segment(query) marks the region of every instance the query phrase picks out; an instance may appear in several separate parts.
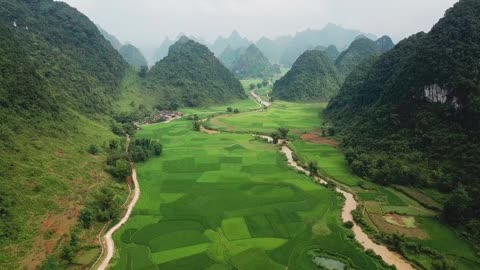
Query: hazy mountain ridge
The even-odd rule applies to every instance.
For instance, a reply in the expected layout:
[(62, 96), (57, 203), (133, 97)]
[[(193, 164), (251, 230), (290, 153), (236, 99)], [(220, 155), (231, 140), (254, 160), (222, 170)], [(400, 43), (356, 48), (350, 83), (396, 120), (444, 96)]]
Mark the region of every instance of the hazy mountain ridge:
[(231, 64), (230, 69), (236, 76), (242, 79), (249, 78), (269, 78), (276, 74), (280, 74), (280, 67), (277, 65), (272, 65), (255, 44), (251, 44), (247, 49), (239, 49), (231, 56), (236, 57)]
[(139, 49), (134, 46), (135, 45), (129, 44), (124, 44), (119, 50), (119, 52), (126, 61), (132, 66), (138, 69), (139, 69), (143, 66), (148, 66), (148, 62), (147, 61)]

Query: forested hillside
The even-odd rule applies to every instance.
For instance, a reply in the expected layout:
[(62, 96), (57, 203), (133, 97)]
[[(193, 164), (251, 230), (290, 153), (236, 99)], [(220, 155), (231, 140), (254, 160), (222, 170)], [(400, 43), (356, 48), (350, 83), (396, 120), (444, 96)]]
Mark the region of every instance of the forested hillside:
[(331, 45), (324, 49), (320, 51), (322, 51), (326, 54), (333, 63), (335, 63), (336, 60), (340, 54), (340, 53), (336, 46), (335, 45)]
[(118, 89), (127, 65), (120, 55), (101, 34), (97, 28), (88, 18), (66, 4), (49, 0), (34, 1), (0, 0), (0, 117), (2, 124), (0, 131), (0, 182), (2, 186), (0, 193), (0, 269), (34, 268), (48, 255), (59, 252), (77, 221), (76, 214), (90, 197), (89, 190), (93, 185), (99, 190), (112, 180), (104, 171), (104, 154), (94, 157), (87, 152), (89, 144), (100, 144), (116, 137), (111, 133), (107, 115), (112, 112), (111, 103), (119, 93)]
[(347, 158), (350, 165), (357, 174), (367, 177), (378, 183), (389, 184), (393, 183), (407, 185), (434, 187), (452, 194), (444, 209), (444, 217), (450, 224), (463, 228), (468, 232), (467, 236), (479, 242), (480, 236), (479, 224), (480, 190), (480, 77), (478, 70), (480, 61), (480, 2), (476, 0), (462, 0), (447, 11), (445, 17), (438, 22), (428, 34), (420, 33), (402, 41), (390, 51), (381, 56), (366, 62), (348, 77), (338, 96), (331, 101), (326, 111), (326, 115), (343, 137), (343, 146), (347, 151)]
[(360, 37), (353, 41), (351, 45), (343, 52), (339, 55), (335, 62), (339, 75), (343, 81), (350, 73), (353, 70), (360, 64), (367, 59), (373, 56), (378, 55), (387, 51), (391, 48), (390, 43), (391, 43), (391, 39), (387, 37), (383, 37), (377, 41), (374, 41), (368, 38), (364, 37)]
[(272, 65), (269, 61), (257, 47), (252, 43), (247, 49), (240, 53), (237, 57), (233, 62), (230, 69), (237, 77), (242, 79), (249, 78), (268, 78), (280, 73), (280, 69), (278, 65)]
[(114, 48), (118, 50), (122, 47), (122, 43), (113, 35), (109, 33), (101, 27), (98, 24), (97, 27), (102, 35), (107, 39)]
[(134, 46), (130, 44), (127, 44), (122, 46), (119, 50), (119, 52), (126, 61), (133, 67), (137, 69), (139, 69), (143, 66), (148, 66), (148, 65), (147, 61), (141, 52)]
[(240, 83), (234, 76), (213, 54), (207, 47), (185, 37), (183, 37), (172, 46), (171, 45), (169, 55), (152, 67), (147, 76), (147, 87), (150, 91), (158, 94), (162, 99), (158, 102), (169, 103), (173, 103), (184, 106), (196, 106), (208, 104), (224, 102), (234, 99), (241, 99), (246, 98), (243, 88)]
[(328, 56), (324, 52), (316, 50), (311, 50), (302, 54), (295, 63), (290, 71), (284, 77), (277, 81), (274, 85), (272, 94), (274, 98), (283, 100), (294, 101), (318, 101), (325, 102), (337, 94), (341, 84), (336, 72), (335, 66)]

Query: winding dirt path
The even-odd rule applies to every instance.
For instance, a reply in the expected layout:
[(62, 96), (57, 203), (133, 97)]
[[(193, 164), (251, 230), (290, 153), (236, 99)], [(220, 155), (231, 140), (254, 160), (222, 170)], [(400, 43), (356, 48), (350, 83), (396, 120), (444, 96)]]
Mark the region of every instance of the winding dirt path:
[[(132, 181), (134, 186), (133, 195), (127, 207), (127, 211), (120, 221), (107, 232), (104, 237), (104, 241), (101, 242), (102, 246), (102, 253), (100, 256), (102, 259), (104, 251), (104, 246), (106, 246), (106, 254), (97, 269), (98, 270), (103, 270), (108, 269), (109, 264), (115, 252), (115, 244), (113, 238), (113, 234), (117, 231), (127, 222), (130, 217), (133, 210), (140, 197), (141, 193), (137, 176), (136, 169), (133, 162), (130, 163), (132, 170)], [(174, 117), (164, 122), (156, 123), (157, 124), (162, 124), (169, 123), (173, 121), (182, 118), (180, 117)], [(128, 142), (127, 151), (130, 144), (130, 138), (128, 135), (127, 140)], [(90, 268), (94, 270), (95, 264)]]

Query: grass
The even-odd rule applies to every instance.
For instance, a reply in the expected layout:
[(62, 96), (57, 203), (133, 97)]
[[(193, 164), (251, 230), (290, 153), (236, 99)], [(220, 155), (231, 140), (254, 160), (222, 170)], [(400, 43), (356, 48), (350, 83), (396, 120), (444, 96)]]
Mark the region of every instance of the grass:
[(293, 144), (294, 149), (301, 160), (307, 163), (311, 161), (315, 161), (318, 163), (321, 173), (343, 184), (350, 186), (357, 186), (362, 179), (358, 176), (354, 175), (345, 160), (344, 155), (341, 151), (334, 147), (326, 145), (321, 145), (309, 143), (297, 140)]
[[(37, 126), (25, 129), (25, 133), (17, 134), (14, 139), (16, 145), (13, 149), (0, 146), (1, 156), (0, 165), (8, 169), (1, 172), (0, 179), (2, 189), (0, 196), (7, 196), (15, 199), (12, 211), (15, 223), (15, 229), (19, 233), (14, 241), (0, 243), (0, 269), (14, 269), (20, 262), (24, 263), (18, 267), (35, 268), (47, 255), (56, 254), (54, 248), (57, 242), (64, 238), (77, 223), (73, 213), (83, 207), (89, 197), (88, 192), (110, 185), (124, 201), (128, 193), (125, 183), (117, 183), (109, 174), (104, 171), (106, 158), (103, 148), (109, 140), (117, 137), (111, 133), (107, 123), (108, 119), (101, 119), (93, 120), (72, 111), (71, 121), (60, 128), (54, 127), (59, 132), (54, 135), (39, 135), (39, 129), (53, 129), (47, 124), (39, 122)], [(95, 228), (91, 230), (82, 230), (80, 234), (85, 240), (84, 244), (95, 244), (95, 234), (100, 231), (101, 225), (95, 223)], [(81, 252), (76, 260), (80, 263), (87, 265), (91, 262), (86, 262), (92, 253), (99, 252), (100, 248), (96, 247), (93, 251)], [(91, 143), (97, 145), (102, 149), (96, 157), (86, 152)]]
[[(353, 267), (360, 269), (382, 269), (378, 261), (368, 255), (348, 238), (349, 230), (345, 229), (340, 219), (340, 213), (343, 202), (342, 198), (333, 191), (311, 182), (309, 178), (289, 168), (283, 158), (273, 146), (254, 139), (248, 133), (270, 133), (280, 126), (292, 129), (291, 138), (296, 139), (292, 144), (299, 158), (305, 162), (316, 160), (323, 174), (353, 190), (366, 208), (365, 216), (370, 217), (368, 224), (379, 226), (378, 230), (390, 233), (408, 232), (409, 241), (419, 243), (447, 255), (461, 270), (479, 266), (474, 250), (462, 239), (435, 217), (436, 213), (424, 207), (414, 198), (392, 188), (384, 187), (355, 176), (349, 168), (341, 151), (334, 147), (303, 142), (298, 139), (298, 134), (320, 128), (324, 104), (298, 104), (277, 101), (268, 111), (245, 113), (215, 117), (208, 122), (213, 128), (230, 132), (211, 135), (192, 131), (191, 123), (185, 119), (170, 123), (145, 127), (138, 136), (159, 139), (165, 147), (162, 157), (137, 165), (142, 192), (142, 196), (134, 211), (132, 219), (114, 236), (121, 255), (115, 259), (115, 269), (138, 269), (128, 262), (130, 257), (149, 258), (149, 262), (141, 261), (147, 268), (153, 266), (159, 269), (286, 269), (312, 269), (313, 264), (310, 251), (319, 250), (338, 255), (342, 258), (349, 258)], [(401, 228), (385, 221), (383, 216), (391, 212), (406, 215), (404, 222), (409, 227), (414, 220), (416, 228)], [(187, 113), (197, 113), (201, 116), (225, 111), (226, 105), (215, 108), (192, 109)], [(409, 253), (427, 269), (431, 269), (432, 257)], [(448, 251), (452, 247), (459, 250)]]
[(343, 227), (340, 217), (342, 199), (335, 192), (312, 182), (309, 178), (289, 168), (281, 155), (272, 145), (256, 140), (250, 135), (223, 133), (212, 135), (192, 131), (190, 120), (179, 120), (171, 123), (145, 127), (137, 136), (158, 139), (165, 145), (162, 156), (137, 165), (142, 194), (130, 220), (114, 236), (118, 249), (118, 255), (114, 260), (114, 269), (162, 269), (230, 269), (235, 266), (244, 269), (296, 269), (302, 264), (314, 267), (311, 258), (303, 256), (298, 250), (307, 252), (311, 246), (328, 246), (330, 250), (352, 257), (355, 264), (365, 269), (383, 269), (375, 259), (365, 254), (347, 235), (349, 231)]
[(270, 109), (260, 112), (251, 112), (234, 115), (228, 115), (217, 117), (209, 121), (209, 125), (214, 128), (223, 131), (227, 131), (259, 133), (270, 133), (281, 127), (286, 127), (298, 133), (306, 132), (321, 126), (322, 120), (319, 114), (326, 105), (317, 103), (313, 104), (300, 104), (276, 101)]

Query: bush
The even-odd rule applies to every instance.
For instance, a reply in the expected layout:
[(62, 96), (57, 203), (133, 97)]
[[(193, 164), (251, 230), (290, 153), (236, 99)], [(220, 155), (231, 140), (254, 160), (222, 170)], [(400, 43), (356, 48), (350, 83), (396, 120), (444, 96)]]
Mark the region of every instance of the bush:
[(343, 224), (345, 228), (352, 229), (354, 227), (354, 223), (352, 221), (348, 221)]
[(91, 145), (90, 145), (87, 151), (89, 151), (87, 152), (93, 155), (97, 155), (99, 153), (99, 149), (97, 145), (93, 144)]
[(240, 110), (237, 108), (235, 108), (233, 112), (236, 114), (240, 113)]
[(90, 228), (94, 219), (94, 214), (92, 210), (88, 208), (85, 208), (81, 210), (79, 218), (81, 223), (82, 223), (83, 228), (87, 229)]
[(115, 161), (115, 165), (109, 169), (109, 172), (115, 177), (122, 180), (131, 175), (132, 171), (131, 172), (131, 167), (128, 161), (124, 159), (119, 159)]

